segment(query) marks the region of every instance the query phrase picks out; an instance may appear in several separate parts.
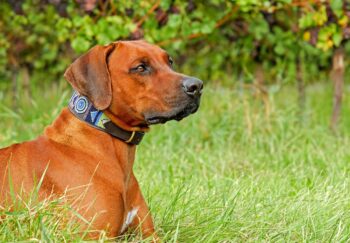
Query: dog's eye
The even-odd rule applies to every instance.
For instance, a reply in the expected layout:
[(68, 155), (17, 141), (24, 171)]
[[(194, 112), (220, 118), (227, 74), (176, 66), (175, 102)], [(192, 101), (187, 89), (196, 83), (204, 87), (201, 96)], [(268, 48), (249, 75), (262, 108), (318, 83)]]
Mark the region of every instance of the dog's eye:
[(170, 66), (173, 66), (174, 61), (173, 60), (170, 56), (169, 58), (169, 62)]
[(149, 66), (145, 63), (141, 63), (136, 66), (132, 67), (129, 71), (130, 73), (134, 73), (137, 74), (135, 73), (142, 75), (149, 74), (151, 71), (151, 67)]
[(137, 66), (136, 69), (138, 72), (144, 72), (148, 69), (147, 68), (144, 64), (141, 64)]

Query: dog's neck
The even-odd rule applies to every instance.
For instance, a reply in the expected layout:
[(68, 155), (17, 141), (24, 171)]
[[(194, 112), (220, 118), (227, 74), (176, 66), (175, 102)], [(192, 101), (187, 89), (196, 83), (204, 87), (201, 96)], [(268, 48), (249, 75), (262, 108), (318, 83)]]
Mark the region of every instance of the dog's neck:
[(118, 124), (115, 120), (113, 115), (109, 111), (103, 112), (95, 108), (88, 98), (79, 94), (79, 93), (75, 91), (71, 98), (68, 106), (73, 115), (79, 119), (85, 122), (96, 129), (105, 132), (118, 139), (127, 143), (138, 145), (141, 141), (145, 133), (143, 131), (139, 131), (131, 129), (126, 130), (123, 126), (118, 126)]
[[(115, 166), (118, 165), (123, 172), (123, 174), (127, 176), (132, 170), (136, 149), (136, 145), (126, 143), (106, 133), (92, 127), (85, 122), (78, 119), (65, 107), (56, 120), (49, 126), (45, 129), (44, 136), (53, 142), (58, 144), (65, 145), (75, 151), (81, 151), (86, 154), (91, 154), (92, 157), (96, 158), (96, 164), (90, 166), (96, 167), (98, 163), (106, 158), (110, 158), (114, 157), (111, 166)], [(75, 161), (78, 163), (86, 163), (83, 161)], [(96, 143), (96, 141), (105, 141), (102, 143)], [(82, 145), (81, 141), (85, 141)]]

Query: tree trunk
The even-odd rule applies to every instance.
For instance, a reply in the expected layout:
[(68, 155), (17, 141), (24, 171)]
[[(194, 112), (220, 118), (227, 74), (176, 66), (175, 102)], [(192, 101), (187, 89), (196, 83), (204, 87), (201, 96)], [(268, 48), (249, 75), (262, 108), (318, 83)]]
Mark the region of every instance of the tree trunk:
[(344, 81), (344, 72), (345, 68), (344, 63), (345, 52), (343, 48), (341, 47), (340, 47), (335, 50), (333, 57), (333, 65), (331, 73), (331, 77), (333, 81), (333, 109), (330, 126), (333, 131), (336, 132), (337, 130), (341, 110), (342, 100)]
[(25, 98), (29, 100), (30, 102), (31, 98), (31, 92), (30, 81), (30, 77), (28, 67), (25, 67), (21, 70), (23, 70), (23, 87)]
[(305, 88), (305, 84), (303, 76), (302, 65), (301, 57), (299, 56), (298, 55), (296, 66), (296, 77), (297, 81), (298, 99), (299, 113), (299, 117), (300, 123), (303, 123), (304, 121), (306, 98)]
[(262, 99), (265, 109), (265, 116), (267, 120), (269, 119), (270, 115), (270, 105), (268, 92), (265, 86), (265, 77), (263, 67), (261, 63), (259, 63), (256, 65), (255, 72), (255, 86), (257, 89), (257, 96)]
[(18, 101), (17, 96), (18, 98), (18, 93), (17, 76), (18, 76), (17, 71), (13, 71), (12, 74), (12, 86), (11, 84), (12, 93), (11, 91), (12, 95), (11, 95), (12, 100), (11, 105), (12, 103), (12, 108), (15, 110), (17, 110), (18, 106), (18, 102), (16, 101)]

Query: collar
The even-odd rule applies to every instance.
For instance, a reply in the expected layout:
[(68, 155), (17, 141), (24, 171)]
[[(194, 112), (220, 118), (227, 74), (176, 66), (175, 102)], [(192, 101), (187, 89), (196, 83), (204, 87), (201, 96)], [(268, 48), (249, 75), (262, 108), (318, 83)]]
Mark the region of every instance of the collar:
[(91, 102), (89, 101), (87, 97), (80, 95), (76, 90), (72, 96), (69, 103), (68, 107), (71, 112), (78, 118), (83, 121), (87, 123), (91, 126), (99, 130), (107, 133), (129, 144), (138, 145), (141, 141), (145, 133), (137, 131), (127, 131), (121, 128), (115, 124), (101, 111), (95, 108)]

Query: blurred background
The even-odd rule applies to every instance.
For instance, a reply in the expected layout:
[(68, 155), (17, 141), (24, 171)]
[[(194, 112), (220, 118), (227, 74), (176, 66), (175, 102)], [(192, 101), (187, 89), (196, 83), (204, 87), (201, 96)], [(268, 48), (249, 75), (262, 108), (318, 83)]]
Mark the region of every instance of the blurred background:
[[(350, 55), (350, 0), (212, 0), (208, 1), (152, 0), (147, 1), (105, 0), (1, 0), (0, 6), (0, 147), (37, 137), (59, 114), (70, 98), (73, 90), (63, 78), (64, 71), (73, 60), (96, 44), (106, 44), (113, 41), (131, 39), (144, 39), (167, 50), (173, 58), (176, 70), (205, 80), (205, 87), (201, 107), (197, 113), (178, 123), (170, 122), (162, 126), (154, 126), (138, 148), (135, 171), (154, 218), (159, 235), (167, 242), (252, 242), (269, 241), (292, 242), (347, 242), (350, 234), (350, 154), (350, 87), (348, 82)], [(1, 210), (0, 242), (34, 239), (53, 239), (71, 242), (79, 238), (67, 225), (65, 220), (55, 218), (51, 207), (44, 209), (25, 205), (18, 215)], [(57, 222), (64, 226), (56, 228)]]
[(311, 84), (329, 82), (334, 82), (334, 99), (329, 99), (330, 106), (334, 106), (332, 112), (329, 116), (331, 128), (335, 130), (339, 119), (344, 88), (344, 76), (348, 76), (345, 67), (350, 60), (346, 54), (350, 49), (350, 2), (340, 0), (324, 1), (277, 0), (273, 1), (253, 0), (225, 1), (221, 0), (205, 1), (177, 1), (173, 0), (151, 1), (79, 0), (74, 1), (58, 0), (7, 0), (0, 3), (0, 88), (12, 93), (12, 104), (16, 107), (17, 100), (24, 96), (31, 98), (32, 89), (38, 86), (61, 82), (63, 73), (72, 60), (96, 44), (105, 44), (113, 41), (127, 39), (143, 39), (162, 46), (173, 55), (179, 70), (197, 75), (208, 83), (239, 87), (250, 90), (263, 101), (269, 116), (269, 93), (276, 92), (283, 86), (288, 84), (295, 87), (298, 93), (298, 102), (301, 114), (305, 107), (306, 98), (305, 87)]

